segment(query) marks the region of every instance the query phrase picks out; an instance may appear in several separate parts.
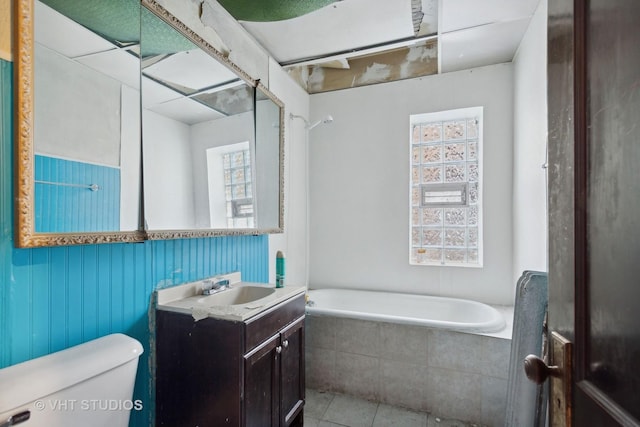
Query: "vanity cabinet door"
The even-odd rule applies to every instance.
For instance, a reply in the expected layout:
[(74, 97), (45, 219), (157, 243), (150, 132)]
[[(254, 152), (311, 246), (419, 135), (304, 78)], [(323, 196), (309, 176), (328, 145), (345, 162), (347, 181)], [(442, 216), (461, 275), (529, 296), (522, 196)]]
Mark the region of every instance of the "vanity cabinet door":
[(304, 315), (284, 328), (251, 351), (244, 356), (244, 427), (293, 427), (302, 425), (302, 411), (305, 393), (304, 370)]
[(244, 378), (244, 427), (255, 427), (278, 426), (280, 417), (279, 408), (280, 355), (282, 350), (280, 343), (280, 334), (276, 334), (259, 346), (244, 356), (245, 373)]
[(280, 425), (287, 427), (297, 424), (296, 419), (301, 420), (302, 416), (298, 417), (301, 413), (304, 404), (305, 392), (305, 382), (304, 371), (305, 367), (304, 358), (305, 353), (304, 348), (304, 316), (281, 331), (280, 337), (282, 349), (280, 356), (281, 380), (281, 421)]
[(156, 427), (239, 426), (241, 422), (241, 406), (239, 396), (241, 392), (242, 380), (243, 353), (241, 323), (231, 322), (208, 318), (195, 322), (190, 315), (158, 310), (156, 316)]

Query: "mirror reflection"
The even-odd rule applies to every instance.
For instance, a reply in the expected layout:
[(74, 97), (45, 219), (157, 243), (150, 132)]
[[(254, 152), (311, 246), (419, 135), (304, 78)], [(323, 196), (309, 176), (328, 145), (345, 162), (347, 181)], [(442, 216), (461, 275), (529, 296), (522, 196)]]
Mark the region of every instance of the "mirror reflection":
[(282, 137), (283, 106), (259, 84), (256, 93), (256, 104), (255, 111), (256, 121), (256, 186), (257, 198), (256, 203), (259, 214), (257, 220), (257, 226), (261, 229), (282, 229), (283, 202), (281, 189), (283, 185), (282, 177), (283, 171), (283, 160), (281, 156), (283, 152)]
[(35, 0), (34, 5), (34, 124), (33, 136), (34, 172), (34, 227), (36, 233), (68, 233), (133, 231), (139, 229), (140, 159), (139, 22), (139, 3), (125, 2), (117, 8), (110, 7), (108, 2), (74, 2), (63, 0)]
[(261, 92), (257, 100), (255, 88), (246, 82), (227, 66), (196, 45), (147, 9), (143, 8), (141, 36), (142, 71), (142, 115), (143, 131), (145, 228), (152, 231), (149, 236), (156, 238), (155, 232), (174, 230), (221, 232), (216, 234), (225, 234), (225, 230), (252, 230), (280, 228), (280, 106)]

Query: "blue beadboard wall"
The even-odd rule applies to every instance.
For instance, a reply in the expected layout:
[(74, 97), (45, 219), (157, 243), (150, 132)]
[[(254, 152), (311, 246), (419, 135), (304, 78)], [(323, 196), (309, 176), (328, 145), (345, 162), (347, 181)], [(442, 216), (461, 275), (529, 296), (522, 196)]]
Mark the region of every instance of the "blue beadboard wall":
[(268, 282), (268, 236), (246, 236), (158, 241), (133, 244), (112, 244), (30, 249), (14, 249), (12, 242), (12, 164), (11, 87), (12, 63), (0, 60), (0, 224), (1, 228), (0, 245), (0, 368), (53, 352), (114, 332), (122, 332), (139, 340), (146, 349), (140, 360), (134, 398), (144, 401), (144, 410), (132, 413), (131, 426), (141, 427), (150, 425), (154, 405), (149, 372), (150, 338), (148, 309), (152, 292), (156, 289), (195, 280), (230, 271), (241, 271), (245, 281)]
[[(75, 232), (82, 231), (95, 232), (120, 230), (120, 169), (36, 154), (34, 171), (35, 175), (35, 228), (37, 232)], [(98, 185), (97, 192), (82, 186)], [(83, 215), (84, 212), (100, 212), (100, 215)]]

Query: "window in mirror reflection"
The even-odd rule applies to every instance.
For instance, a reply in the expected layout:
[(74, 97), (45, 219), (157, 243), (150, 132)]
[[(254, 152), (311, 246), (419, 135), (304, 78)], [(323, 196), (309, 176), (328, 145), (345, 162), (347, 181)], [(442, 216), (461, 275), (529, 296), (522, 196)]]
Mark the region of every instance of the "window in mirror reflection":
[(254, 213), (253, 187), (251, 153), (249, 141), (206, 149), (207, 157), (207, 163), (210, 222), (213, 228), (251, 228), (255, 226)]
[[(230, 69), (147, 10), (143, 10), (143, 25), (141, 34), (142, 68), (143, 133), (145, 219), (149, 230), (190, 230), (240, 228), (253, 227), (255, 223), (253, 209), (250, 216), (246, 213), (253, 204), (253, 179), (252, 162), (255, 148), (254, 105), (254, 88), (243, 81)], [(222, 155), (229, 152), (229, 188), (232, 198), (227, 200)], [(233, 205), (240, 214), (233, 215)]]

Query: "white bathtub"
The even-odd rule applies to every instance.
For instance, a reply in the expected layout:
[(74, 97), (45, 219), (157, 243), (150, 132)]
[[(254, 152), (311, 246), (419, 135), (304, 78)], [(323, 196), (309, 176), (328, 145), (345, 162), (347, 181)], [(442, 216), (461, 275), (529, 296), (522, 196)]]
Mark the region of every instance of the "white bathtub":
[(479, 302), (461, 299), (386, 292), (343, 289), (319, 289), (308, 291), (309, 299), (306, 309), (307, 314), (341, 317), (393, 323), (408, 324), (467, 332), (496, 332), (502, 330), (505, 326), (505, 320), (501, 313), (491, 306)]

